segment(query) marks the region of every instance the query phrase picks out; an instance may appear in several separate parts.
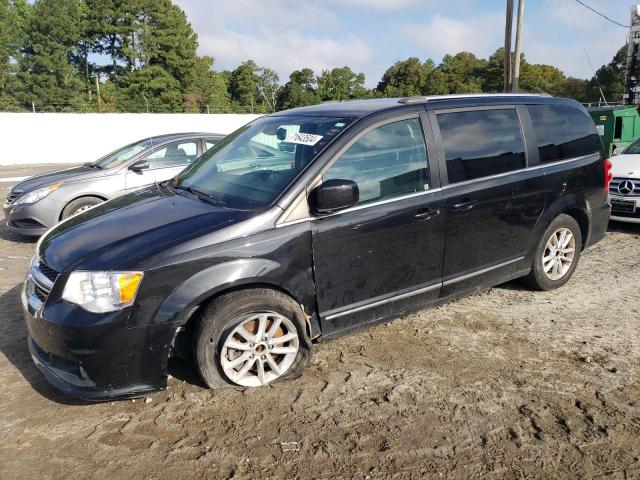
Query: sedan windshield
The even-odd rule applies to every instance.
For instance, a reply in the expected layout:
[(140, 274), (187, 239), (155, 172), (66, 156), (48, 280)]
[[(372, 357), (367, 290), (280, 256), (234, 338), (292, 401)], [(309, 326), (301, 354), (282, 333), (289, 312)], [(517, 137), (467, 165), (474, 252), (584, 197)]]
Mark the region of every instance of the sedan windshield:
[(637, 139), (622, 152), (624, 154), (640, 154), (640, 139)]
[(298, 116), (261, 117), (236, 131), (202, 155), (194, 164), (175, 178), (172, 184), (174, 188), (186, 190), (219, 205), (246, 210), (260, 209), (270, 205), (298, 175), (353, 119), (348, 118)]
[(102, 168), (110, 168), (122, 165), (125, 162), (142, 151), (152, 148), (155, 145), (151, 139), (147, 139), (126, 146), (115, 151), (101, 158), (92, 164), (93, 165)]

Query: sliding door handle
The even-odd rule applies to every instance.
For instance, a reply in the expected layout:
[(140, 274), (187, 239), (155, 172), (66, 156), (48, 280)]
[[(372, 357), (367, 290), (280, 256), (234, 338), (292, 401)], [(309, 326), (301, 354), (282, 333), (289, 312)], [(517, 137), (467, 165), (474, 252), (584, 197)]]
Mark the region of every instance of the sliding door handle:
[(471, 210), (477, 203), (477, 201), (475, 200), (469, 199), (465, 199), (460, 202), (455, 204), (452, 206), (451, 211), (458, 212), (462, 212)]

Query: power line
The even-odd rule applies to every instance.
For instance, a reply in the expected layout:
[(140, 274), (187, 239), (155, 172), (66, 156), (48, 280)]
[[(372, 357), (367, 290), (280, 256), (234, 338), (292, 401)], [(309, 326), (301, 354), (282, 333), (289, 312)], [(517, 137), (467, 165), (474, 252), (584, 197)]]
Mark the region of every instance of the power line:
[(426, 2), (428, 0), (420, 0), (406, 6), (393, 11), (387, 14), (371, 19), (371, 20), (351, 28), (339, 31), (337, 34), (341, 34), (350, 33), (364, 27), (398, 14), (413, 7)]
[(287, 32), (307, 23), (310, 21), (315, 20), (319, 17), (338, 9), (340, 9), (353, 1), (354, 0), (347, 0), (338, 4), (318, 12), (312, 16), (307, 17), (292, 25), (288, 27), (283, 29), (266, 35), (267, 38)]
[(580, 0), (575, 0), (576, 2), (589, 10), (605, 19), (614, 24), (621, 27), (627, 29), (631, 27), (629, 25), (625, 25), (621, 23), (596, 10), (582, 1)]
[(570, 10), (568, 5), (567, 0), (563, 0), (576, 34), (585, 54), (590, 67), (593, 73), (593, 77), (596, 81), (600, 94), (606, 105), (607, 105), (607, 101), (605, 97), (598, 78), (594, 67), (587, 50), (585, 45), (579, 32), (573, 16)]

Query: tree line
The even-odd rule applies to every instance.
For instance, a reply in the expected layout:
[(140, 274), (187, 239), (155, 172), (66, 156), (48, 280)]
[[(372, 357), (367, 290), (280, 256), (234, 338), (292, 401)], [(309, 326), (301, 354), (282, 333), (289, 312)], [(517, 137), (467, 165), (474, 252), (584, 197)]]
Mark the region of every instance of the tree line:
[[(365, 75), (346, 66), (315, 72), (307, 67), (294, 71), (284, 85), (273, 70), (248, 60), (232, 71), (214, 71), (214, 58), (197, 54), (198, 40), (183, 10), (169, 0), (49, 0), (0, 0), (0, 111), (151, 112), (265, 113), (327, 101), (367, 98), (458, 93), (501, 92), (503, 77), (503, 49), (499, 49), (486, 60), (466, 51), (445, 56), (440, 63), (413, 57), (397, 62), (386, 70), (376, 87), (372, 89), (365, 87)], [(554, 66), (528, 63), (522, 56), (520, 86), (522, 91), (568, 97), (584, 102), (598, 102), (602, 93), (609, 103), (622, 102), (626, 49), (624, 45), (609, 63), (601, 67), (590, 80), (572, 78)]]

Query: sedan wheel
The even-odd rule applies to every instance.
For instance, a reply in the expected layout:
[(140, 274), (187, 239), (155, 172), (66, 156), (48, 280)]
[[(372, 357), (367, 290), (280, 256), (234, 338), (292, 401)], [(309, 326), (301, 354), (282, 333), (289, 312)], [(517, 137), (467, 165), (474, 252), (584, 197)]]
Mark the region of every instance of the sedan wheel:
[(567, 228), (560, 228), (551, 235), (547, 242), (542, 260), (544, 272), (550, 280), (558, 280), (565, 276), (570, 270), (575, 257), (576, 247), (576, 242), (573, 233)]
[(263, 386), (276, 380), (287, 373), (297, 357), (300, 345), (298, 332), (293, 322), (284, 316), (274, 312), (251, 313), (235, 319), (233, 323), (237, 325), (224, 340), (220, 353), (220, 363), (224, 373), (230, 381), (240, 386), (251, 387)]

